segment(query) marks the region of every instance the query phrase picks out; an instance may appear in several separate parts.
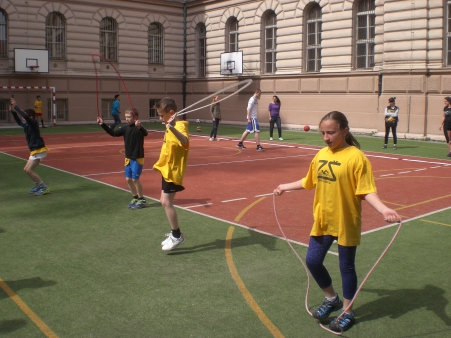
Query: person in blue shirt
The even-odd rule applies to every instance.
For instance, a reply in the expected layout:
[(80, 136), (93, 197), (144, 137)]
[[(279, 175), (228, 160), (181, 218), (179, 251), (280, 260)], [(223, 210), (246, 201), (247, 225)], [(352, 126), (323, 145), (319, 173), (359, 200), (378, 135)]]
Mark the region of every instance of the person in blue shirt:
[(115, 126), (121, 123), (120, 114), (120, 95), (118, 94), (116, 94), (114, 98), (115, 98), (115, 102), (114, 100), (112, 107), (112, 111), (111, 113), (114, 120), (114, 123), (110, 125), (110, 127), (113, 131), (115, 127)]

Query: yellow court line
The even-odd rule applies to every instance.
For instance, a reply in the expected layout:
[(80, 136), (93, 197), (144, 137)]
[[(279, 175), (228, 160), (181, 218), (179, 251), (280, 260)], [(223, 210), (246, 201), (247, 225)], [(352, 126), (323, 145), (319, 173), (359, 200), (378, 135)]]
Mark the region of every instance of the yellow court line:
[(451, 227), (451, 225), (449, 224), (447, 224), (439, 222), (432, 221), (426, 220), (421, 220), (422, 222), (426, 222), (430, 223), (437, 224), (445, 226)]
[(449, 197), (451, 197), (451, 194), (447, 195), (431, 199), (423, 201), (423, 202), (416, 203), (414, 204), (408, 205), (398, 208), (395, 209), (396, 211), (401, 210), (406, 208), (410, 208), (416, 206), (428, 203), (430, 203), (430, 202), (442, 199)]
[(262, 200), (266, 198), (266, 196), (264, 196), (249, 205), (239, 213), (237, 217), (233, 220), (236, 222), (238, 222), (246, 212), (250, 209), (255, 205), (262, 201)]
[(231, 247), (234, 227), (230, 225), (227, 235), (225, 243), (225, 252), (227, 264), (229, 268), (231, 274), (240, 291), (252, 309), (257, 315), (260, 320), (267, 328), (271, 332), (274, 337), (279, 338), (283, 338), (283, 335), (264, 313), (250, 293), (247, 289), (244, 283), (240, 277), (234, 263), (233, 258)]
[(10, 289), (8, 285), (0, 278), (0, 286), (5, 292), (19, 307), (36, 325), (47, 337), (52, 338), (58, 338), (58, 336), (39, 318), (21, 299), (12, 289)]

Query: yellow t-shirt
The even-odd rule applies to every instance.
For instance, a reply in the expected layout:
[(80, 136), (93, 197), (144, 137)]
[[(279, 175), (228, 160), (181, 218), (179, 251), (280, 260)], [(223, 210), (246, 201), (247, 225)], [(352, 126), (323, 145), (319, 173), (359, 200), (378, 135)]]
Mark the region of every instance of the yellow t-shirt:
[(359, 196), (377, 192), (372, 171), (371, 164), (362, 151), (352, 146), (333, 151), (326, 147), (320, 150), (311, 162), (307, 175), (302, 180), (302, 184), (305, 189), (312, 189), (316, 187), (313, 206), (314, 223), (310, 235), (314, 236), (331, 235), (338, 238), (338, 244), (345, 246), (356, 246), (360, 244), (361, 230), (361, 200)]
[[(189, 149), (189, 145), (185, 148), (170, 130), (166, 129), (162, 147), (158, 161), (154, 164), (153, 169), (160, 171), (163, 177), (166, 182), (172, 182), (178, 185), (183, 185), (183, 179), (185, 174), (187, 163)], [(189, 140), (188, 121), (177, 121), (174, 128), (181, 133)]]
[(34, 104), (35, 108), (35, 111), (37, 114), (41, 114), (42, 112), (42, 101), (40, 101), (36, 100)]

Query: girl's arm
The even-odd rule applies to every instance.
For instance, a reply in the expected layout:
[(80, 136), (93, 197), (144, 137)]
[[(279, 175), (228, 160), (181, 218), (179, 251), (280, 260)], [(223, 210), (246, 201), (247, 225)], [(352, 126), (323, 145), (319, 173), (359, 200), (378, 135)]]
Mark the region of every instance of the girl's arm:
[(282, 195), (285, 191), (292, 190), (299, 190), (304, 189), (302, 185), (302, 180), (298, 180), (300, 181), (290, 182), (292, 183), (281, 184), (275, 189), (274, 190), (274, 194), (277, 195)]
[(381, 214), (382, 214), (385, 221), (390, 222), (398, 222), (402, 219), (401, 218), (395, 211), (387, 207), (380, 199), (377, 193), (372, 193), (364, 195), (361, 197), (366, 200), (373, 208)]

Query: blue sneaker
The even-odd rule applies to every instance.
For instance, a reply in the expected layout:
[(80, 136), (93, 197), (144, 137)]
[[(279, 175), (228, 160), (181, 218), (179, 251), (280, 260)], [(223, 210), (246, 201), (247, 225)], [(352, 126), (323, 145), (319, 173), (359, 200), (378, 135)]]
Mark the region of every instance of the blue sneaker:
[(45, 186), (41, 186), (35, 193), (36, 196), (44, 195), (50, 193), (50, 189), (49, 188)]
[(143, 208), (145, 205), (146, 204), (142, 202), (144, 201), (140, 199), (136, 199), (136, 201), (133, 205), (129, 206), (129, 208), (134, 210), (137, 209)]
[(40, 188), (38, 183), (35, 183), (35, 186), (31, 189), (29, 191), (30, 194), (35, 194), (39, 189)]
[(316, 309), (312, 312), (313, 319), (314, 318), (318, 320), (328, 318), (332, 312), (336, 311), (342, 308), (343, 306), (343, 302), (339, 299), (338, 294), (336, 298), (334, 301), (329, 301), (326, 297), (324, 300), (322, 304)]
[(337, 320), (338, 316), (336, 317), (330, 322), (329, 327), (332, 330), (336, 332), (343, 332), (351, 328), (355, 322), (355, 318), (354, 313), (351, 314), (345, 313)]
[(133, 198), (131, 202), (128, 204), (128, 208), (132, 208), (135, 204), (136, 202), (137, 204), (138, 200), (137, 198)]

